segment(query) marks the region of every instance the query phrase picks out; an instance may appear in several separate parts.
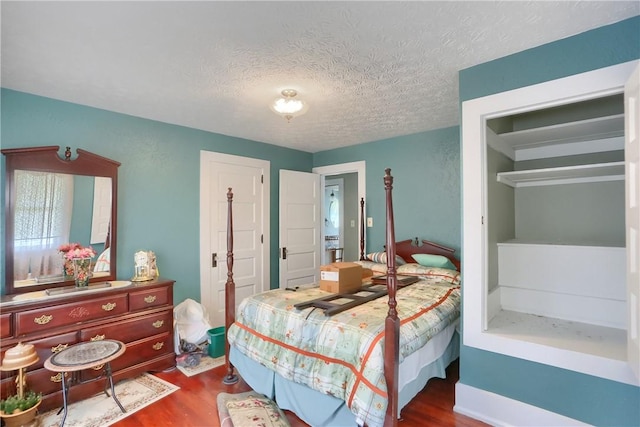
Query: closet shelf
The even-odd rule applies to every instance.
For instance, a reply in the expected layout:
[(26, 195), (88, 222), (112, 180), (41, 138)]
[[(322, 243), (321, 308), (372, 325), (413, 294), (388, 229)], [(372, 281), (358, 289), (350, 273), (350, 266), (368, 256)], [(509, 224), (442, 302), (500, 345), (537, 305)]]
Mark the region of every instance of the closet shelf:
[(566, 184), (605, 181), (624, 180), (624, 161), (572, 166), (549, 168), (504, 172), (497, 173), (497, 181), (515, 188), (535, 186)]
[(608, 138), (622, 136), (624, 135), (624, 114), (616, 114), (614, 115), (558, 124), (536, 128), (510, 132), (499, 134), (500, 138), (515, 149), (524, 148), (529, 148), (533, 146), (563, 143)]

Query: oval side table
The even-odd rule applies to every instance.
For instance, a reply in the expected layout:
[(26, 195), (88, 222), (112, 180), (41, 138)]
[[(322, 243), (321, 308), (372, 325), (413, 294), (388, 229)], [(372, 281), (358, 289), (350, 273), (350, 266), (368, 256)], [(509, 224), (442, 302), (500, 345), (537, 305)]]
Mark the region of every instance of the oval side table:
[[(71, 346), (59, 352), (52, 355), (45, 361), (44, 366), (48, 370), (61, 373), (62, 380), (63, 404), (63, 409), (64, 413), (59, 426), (63, 427), (67, 414), (69, 385), (65, 380), (65, 373), (74, 372), (98, 366), (104, 364), (104, 371), (110, 386), (111, 391), (111, 395), (123, 413), (127, 412), (117, 398), (115, 393), (110, 362), (123, 354), (126, 350), (126, 346), (123, 342), (109, 339), (104, 340), (83, 342)], [(104, 392), (108, 396), (107, 387), (106, 382)]]

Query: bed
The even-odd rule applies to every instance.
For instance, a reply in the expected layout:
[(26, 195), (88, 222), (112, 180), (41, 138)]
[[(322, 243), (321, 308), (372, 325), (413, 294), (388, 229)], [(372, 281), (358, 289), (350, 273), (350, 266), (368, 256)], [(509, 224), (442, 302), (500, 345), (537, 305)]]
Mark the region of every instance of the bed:
[[(246, 298), (240, 303), (236, 319), (233, 274), (233, 240), (232, 191), (228, 191), (228, 210), (226, 310), (226, 352), (227, 374), (224, 381), (229, 384), (237, 381), (236, 369), (253, 389), (276, 401), (280, 408), (293, 411), (303, 420), (313, 426), (366, 425), (370, 427), (396, 425), (402, 407), (412, 399), (432, 377), (444, 378), (446, 367), (459, 355), (459, 338), (456, 330), (460, 314), (460, 285), (459, 262), (453, 255), (452, 249), (424, 240), (420, 246), (418, 239), (396, 242), (393, 221), (392, 188), (393, 178), (387, 168), (384, 179), (386, 195), (387, 224), (385, 251), (364, 255), (356, 262), (376, 275), (386, 275), (386, 296), (328, 317), (322, 310), (314, 307), (297, 310), (296, 304), (329, 295), (316, 286), (302, 287), (295, 290), (276, 289)], [(413, 259), (416, 254), (447, 261), (446, 266), (420, 265)], [(416, 276), (420, 279), (409, 286), (399, 287), (402, 276)]]

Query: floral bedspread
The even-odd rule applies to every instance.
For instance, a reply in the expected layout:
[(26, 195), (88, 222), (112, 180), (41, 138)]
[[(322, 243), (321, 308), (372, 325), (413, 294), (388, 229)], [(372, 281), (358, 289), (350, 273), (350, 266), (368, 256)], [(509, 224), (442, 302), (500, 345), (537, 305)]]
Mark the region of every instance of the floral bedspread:
[[(344, 400), (357, 418), (372, 427), (383, 425), (387, 402), (387, 392), (384, 375), (384, 322), (388, 309), (386, 296), (327, 318), (319, 308), (295, 309), (295, 304), (330, 295), (317, 287), (295, 290), (273, 290), (244, 299), (239, 307), (236, 322), (229, 328), (228, 341), (242, 353), (289, 380), (306, 385), (321, 392)], [(397, 291), (398, 314), (401, 321), (400, 361), (421, 347), (432, 337), (458, 318), (460, 313), (460, 284), (424, 279)]]

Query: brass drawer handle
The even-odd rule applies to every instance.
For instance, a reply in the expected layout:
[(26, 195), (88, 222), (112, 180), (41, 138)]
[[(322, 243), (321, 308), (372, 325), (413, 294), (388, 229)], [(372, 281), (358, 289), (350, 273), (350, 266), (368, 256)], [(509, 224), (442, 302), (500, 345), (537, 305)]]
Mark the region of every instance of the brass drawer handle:
[(163, 320), (157, 320), (151, 325), (155, 328), (159, 328), (163, 326), (164, 322)]
[(62, 373), (58, 372), (55, 376), (51, 376), (50, 379), (51, 382), (60, 383), (62, 380)]
[(99, 334), (95, 336), (91, 338), (90, 337), (90, 341), (98, 341), (106, 339), (104, 334)]
[(44, 325), (48, 323), (53, 319), (53, 315), (43, 315), (40, 317), (34, 318), (34, 322), (37, 324), (42, 325)]
[(158, 342), (152, 346), (154, 350), (159, 350), (163, 348), (164, 344), (164, 342)]
[(111, 311), (115, 308), (117, 304), (115, 303), (109, 303), (102, 305), (102, 309), (106, 311)]
[(56, 346), (51, 348), (51, 352), (53, 353), (57, 353), (67, 348), (68, 348), (69, 344), (59, 344)]
[(144, 300), (147, 303), (151, 303), (155, 302), (157, 297), (154, 295), (149, 295), (145, 297)]
[(91, 368), (92, 369), (98, 371), (96, 370), (101, 370), (105, 365), (106, 364), (102, 364)]

